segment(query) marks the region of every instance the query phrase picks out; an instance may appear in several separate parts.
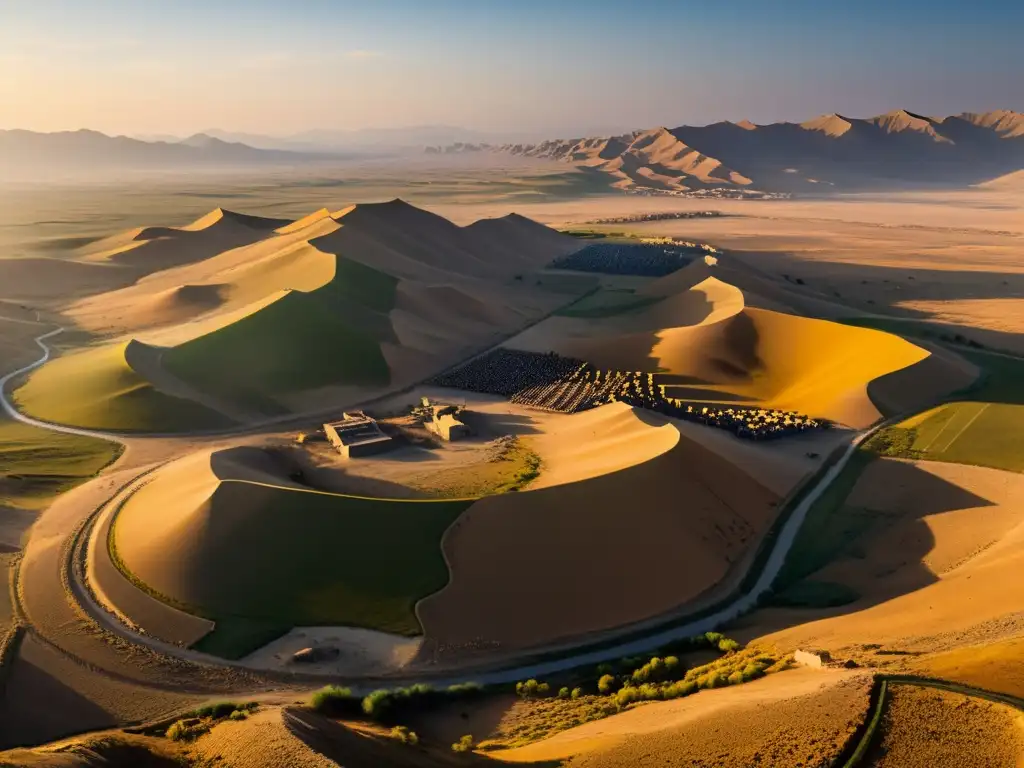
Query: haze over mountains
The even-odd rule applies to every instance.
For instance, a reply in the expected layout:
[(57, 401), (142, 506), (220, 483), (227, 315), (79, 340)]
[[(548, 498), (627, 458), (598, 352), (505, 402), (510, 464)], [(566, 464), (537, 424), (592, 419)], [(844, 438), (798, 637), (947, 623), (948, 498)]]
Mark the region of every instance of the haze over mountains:
[(709, 190), (815, 193), (858, 190), (977, 185), (1010, 176), (1009, 184), (1020, 184), (1011, 175), (1024, 169), (1024, 113), (1005, 110), (933, 118), (899, 110), (863, 120), (830, 113), (801, 123), (787, 122), (759, 125), (746, 121), (640, 130), (620, 135), (509, 143), (499, 137), (447, 125), (349, 131), (313, 130), (283, 138), (212, 130), (184, 138), (165, 136), (145, 140), (84, 130), (42, 134), (23, 130), (0, 131), (0, 180), (48, 178), (98, 172), (303, 167), (349, 159), (425, 151), (436, 156), (485, 152), (571, 163), (615, 188), (643, 192), (680, 193)]
[(986, 182), (1024, 168), (1024, 114), (1007, 110), (932, 118), (900, 110), (861, 120), (831, 113), (802, 123), (755, 124), (748, 121), (715, 123), (705, 126), (660, 127), (611, 137), (590, 137), (548, 141), (536, 144), (458, 145), (428, 150), (437, 153), (458, 153), (484, 150), (569, 162), (609, 175), (615, 188), (682, 192), (710, 188), (744, 188), (797, 192), (926, 185), (959, 186)]

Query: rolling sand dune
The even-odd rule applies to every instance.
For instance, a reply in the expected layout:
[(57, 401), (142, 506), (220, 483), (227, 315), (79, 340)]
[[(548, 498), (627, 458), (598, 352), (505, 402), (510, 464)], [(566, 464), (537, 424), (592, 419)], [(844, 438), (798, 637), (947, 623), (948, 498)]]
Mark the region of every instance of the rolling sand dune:
[(864, 675), (846, 671), (798, 669), (777, 674), (741, 686), (707, 691), (681, 699), (644, 705), (605, 719), (580, 725), (533, 744), (495, 753), (500, 760), (515, 763), (573, 758), (566, 765), (608, 768), (624, 768), (647, 764), (653, 757), (660, 766), (717, 766), (743, 768), (768, 760), (767, 765), (821, 765), (836, 755), (852, 724), (867, 710), (869, 682)]
[(874, 379), (868, 386), (868, 393), (872, 401), (885, 415), (905, 413), (916, 410), (965, 389), (977, 380), (980, 373), (977, 367), (967, 360), (944, 347), (921, 341), (919, 345), (930, 352), (928, 357), (912, 365)]
[[(408, 635), (419, 633), (412, 608), (417, 599), (442, 587), (447, 576), (438, 542), (444, 530), (471, 502), (467, 500), (379, 500), (315, 490), (288, 480), (289, 466), (257, 448), (236, 448), (219, 451), (204, 451), (173, 463), (126, 502), (113, 525), (112, 539), (122, 566), (172, 604), (215, 621), (241, 616), (285, 626), (357, 626)], [(409, 541), (400, 548), (382, 535), (387, 530), (400, 531)]]
[[(232, 424), (229, 418), (196, 402), (165, 393), (132, 367), (128, 359), (129, 342), (93, 347), (56, 358), (33, 373), (25, 384), (15, 391), (13, 399), (24, 412), (39, 419), (88, 428), (158, 432), (180, 429), (180, 423), (202, 424), (210, 428)], [(67, 397), (67, 381), (75, 381), (75, 398)], [(133, 351), (142, 351), (141, 347), (133, 347)]]
[[(819, 647), (828, 649), (853, 648), (866, 642), (925, 649), (932, 643), (956, 645), (958, 636), (970, 637), (971, 629), (1016, 613), (1024, 602), (1024, 586), (1017, 576), (1024, 563), (1024, 476), (992, 469), (951, 464), (880, 459), (873, 463), (859, 480), (850, 501), (878, 512), (885, 527), (871, 529), (859, 551), (864, 557), (844, 556), (813, 577), (855, 585), (864, 597), (830, 616), (809, 622), (805, 613), (774, 609), (757, 613), (753, 619), (766, 628), (781, 620), (791, 627), (762, 636), (759, 642), (775, 644), (778, 648)], [(763, 635), (755, 623), (742, 627), (742, 636)]]
[(1016, 191), (1024, 189), (1024, 170), (1019, 170), (983, 183), (979, 186), (983, 188), (987, 188), (999, 190)]
[(217, 209), (182, 228), (149, 227), (137, 229), (92, 243), (81, 250), (81, 258), (86, 261), (110, 262), (127, 265), (151, 272), (200, 261), (223, 251), (256, 242), (278, 227), (288, 223), (283, 220), (265, 219)]
[[(413, 382), (527, 324), (528, 320), (569, 300), (572, 294), (510, 279), (515, 270), (531, 269), (581, 245), (579, 241), (515, 215), (462, 227), (396, 199), (389, 203), (352, 206), (332, 214), (324, 208), (298, 221), (256, 220), (218, 210), (185, 229), (148, 228), (92, 245), (95, 258), (145, 239), (145, 243), (191, 244), (187, 263), (156, 271), (128, 287), (75, 302), (65, 310), (82, 329), (165, 347), (144, 370), (133, 368), (161, 391), (211, 407), (237, 421), (320, 407), (388, 385)], [(238, 247), (222, 241), (244, 230), (247, 241)], [(322, 354), (325, 340), (333, 343), (332, 354)]]
[(434, 745), (406, 746), (389, 737), (384, 729), (363, 724), (350, 726), (300, 708), (271, 708), (263, 709), (241, 722), (225, 722), (215, 727), (211, 733), (198, 741), (193, 751), (200, 757), (223, 764), (228, 768), (262, 768), (266, 766), (287, 766), (291, 768), (386, 768), (390, 766), (408, 768), (443, 768), (455, 766), (493, 766), (494, 762), (481, 754), (456, 755), (446, 746)]
[(785, 410), (796, 410), (856, 427), (865, 427), (881, 416), (868, 397), (867, 386), (874, 379), (926, 359), (928, 352), (892, 335), (779, 313), (749, 308), (718, 322), (692, 327), (668, 328), (645, 334), (630, 334), (585, 342), (573, 341), (556, 347), (561, 353), (585, 359), (602, 368), (660, 372), (680, 377), (680, 383), (670, 387), (667, 394), (685, 399), (715, 399), (717, 391), (724, 400), (737, 400)]
[[(452, 579), (444, 589), (421, 602), (417, 610), (425, 632), (424, 654), (442, 656), (449, 652), (463, 653), (472, 648), (503, 651), (547, 644), (562, 639), (641, 620), (672, 610), (717, 585), (758, 539), (773, 518), (778, 497), (720, 457), (683, 436), (671, 449), (645, 462), (588, 480), (516, 494), (488, 497), (477, 502), (446, 534), (443, 544)], [(614, 566), (618, 543), (643, 540), (644, 555), (621, 568)], [(664, 421), (635, 412), (629, 416), (658, 426)], [(555, 472), (570, 471), (555, 463)]]
[(622, 402), (610, 404), (561, 419), (557, 423), (556, 429), (530, 438), (530, 446), (542, 457), (543, 471), (540, 477), (529, 486), (531, 490), (578, 481), (600, 476), (642, 463), (672, 449), (679, 440), (679, 431), (668, 421), (662, 422)]

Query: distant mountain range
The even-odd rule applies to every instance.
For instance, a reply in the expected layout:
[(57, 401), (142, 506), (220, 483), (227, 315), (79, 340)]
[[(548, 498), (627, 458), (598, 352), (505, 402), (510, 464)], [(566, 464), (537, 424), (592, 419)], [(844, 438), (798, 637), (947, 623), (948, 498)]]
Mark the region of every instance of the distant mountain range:
[(755, 124), (748, 121), (717, 123), (700, 127), (656, 128), (615, 136), (555, 140), (532, 144), (483, 144), (465, 143), (428, 148), (428, 152), (439, 154), (490, 151), (569, 162), (608, 175), (613, 186), (629, 190), (677, 193), (711, 188), (756, 189), (771, 191), (803, 192), (919, 186), (958, 186), (983, 183), (1024, 169), (1024, 114), (1006, 110), (930, 118), (900, 109), (874, 118), (858, 119), (831, 113), (802, 123)]
[(336, 155), (258, 149), (242, 143), (229, 142), (204, 134), (198, 134), (177, 142), (145, 141), (124, 136), (113, 137), (91, 130), (45, 133), (20, 130), (0, 131), (0, 179), (37, 178), (41, 175), (73, 175), (89, 171), (145, 170), (244, 167), (259, 165), (292, 165), (322, 161)]
[(213, 129), (187, 137), (178, 137), (166, 134), (134, 137), (109, 135), (90, 130), (43, 133), (24, 130), (0, 130), (0, 180), (79, 175), (83, 173), (152, 170), (253, 167), (273, 165), (288, 166), (409, 151), (419, 153), (428, 145), (467, 140), (507, 140), (510, 135), (487, 134), (450, 126), (421, 126), (395, 129), (370, 129), (351, 131), (313, 130), (284, 138), (253, 134), (233, 133)]

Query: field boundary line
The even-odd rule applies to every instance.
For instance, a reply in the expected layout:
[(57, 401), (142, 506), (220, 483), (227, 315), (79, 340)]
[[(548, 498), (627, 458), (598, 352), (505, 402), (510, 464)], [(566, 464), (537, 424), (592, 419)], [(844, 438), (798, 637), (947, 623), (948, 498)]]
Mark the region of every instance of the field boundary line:
[[(957, 414), (954, 412), (946, 422), (927, 444), (920, 449), (922, 453), (927, 453), (948, 427), (951, 422), (955, 420)], [(953, 405), (953, 403), (946, 403), (947, 406)]]
[(987, 410), (991, 403), (984, 403), (980, 409), (976, 413), (939, 452), (944, 453), (949, 450), (952, 446), (973, 423)]

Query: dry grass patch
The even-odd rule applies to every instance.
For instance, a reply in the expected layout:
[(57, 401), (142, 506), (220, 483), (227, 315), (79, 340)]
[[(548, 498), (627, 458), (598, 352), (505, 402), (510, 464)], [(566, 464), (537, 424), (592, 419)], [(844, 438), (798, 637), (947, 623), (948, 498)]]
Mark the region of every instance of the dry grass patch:
[(411, 486), (431, 497), (455, 499), (474, 498), (523, 490), (541, 474), (541, 459), (527, 442), (516, 436), (507, 436), (496, 439), (482, 462), (447, 468), (442, 471), (419, 476), (410, 482)]
[(882, 738), (870, 753), (866, 765), (876, 768), (930, 768), (955, 765), (959, 768), (979, 768), (990, 766), (1011, 766), (1024, 764), (1024, 714), (1008, 707), (954, 693), (905, 685), (895, 685), (890, 688), (890, 701), (882, 721)]

